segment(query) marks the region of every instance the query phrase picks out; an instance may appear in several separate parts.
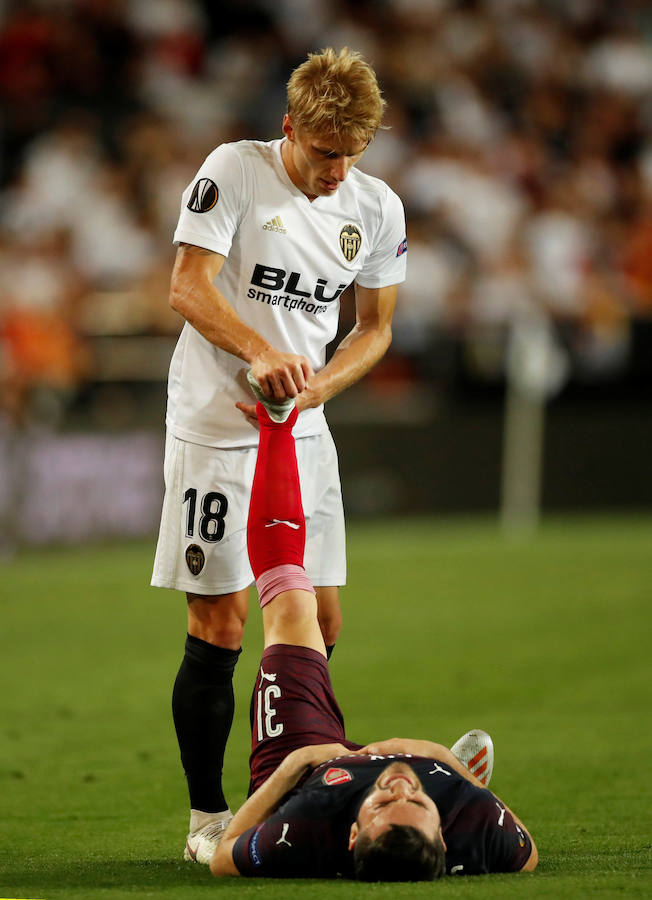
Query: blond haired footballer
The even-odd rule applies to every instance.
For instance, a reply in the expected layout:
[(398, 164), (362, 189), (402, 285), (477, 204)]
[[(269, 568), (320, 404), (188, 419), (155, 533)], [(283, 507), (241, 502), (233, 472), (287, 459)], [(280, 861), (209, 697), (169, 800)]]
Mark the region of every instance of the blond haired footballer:
[[(342, 626), (338, 592), (346, 577), (344, 521), (336, 451), (324, 416), (323, 403), (364, 376), (388, 349), (398, 284), (405, 279), (407, 249), (403, 206), (388, 185), (354, 168), (381, 124), (384, 104), (373, 69), (356, 52), (327, 50), (311, 56), (291, 74), (281, 139), (221, 144), (209, 155), (183, 196), (175, 239), (178, 246), (169, 302), (186, 320), (170, 365), (166, 424), (165, 493), (152, 585), (186, 592), (188, 617), (185, 651), (173, 691), (173, 716), (190, 797), (190, 825), (184, 856), (193, 859), (200, 841), (217, 841), (231, 817), (221, 783), (223, 758), (234, 711), (232, 679), (242, 640), (252, 574), (246, 550), (246, 522), (258, 440), (254, 398), (244, 373), (250, 368), (268, 401), (295, 400), (300, 415), (294, 432), (307, 523), (305, 568), (316, 590), (321, 633), (330, 653)], [(356, 324), (325, 365), (325, 350), (338, 330), (340, 296), (350, 283), (355, 290)]]

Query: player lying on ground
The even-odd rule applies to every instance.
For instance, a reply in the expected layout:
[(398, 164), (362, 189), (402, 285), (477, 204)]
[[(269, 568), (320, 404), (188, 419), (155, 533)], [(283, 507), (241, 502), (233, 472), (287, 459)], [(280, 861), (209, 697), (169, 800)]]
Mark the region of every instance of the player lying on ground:
[[(265, 645), (256, 684), (256, 704), (250, 763), (253, 793), (236, 814), (209, 862), (214, 876), (358, 877), (365, 880), (430, 880), (447, 874), (474, 874), (535, 869), (538, 857), (534, 843), (522, 822), (445, 747), (429, 741), (394, 739), (362, 747), (346, 740), (342, 716), (332, 690), (314, 591), (302, 567), (305, 527), (292, 431), (297, 412), (292, 408), (285, 422), (275, 423), (259, 402), (260, 441), (248, 521), (248, 546), (263, 613)], [(480, 750), (492, 752), (490, 738), (479, 732)], [(473, 732), (460, 741), (468, 751)]]

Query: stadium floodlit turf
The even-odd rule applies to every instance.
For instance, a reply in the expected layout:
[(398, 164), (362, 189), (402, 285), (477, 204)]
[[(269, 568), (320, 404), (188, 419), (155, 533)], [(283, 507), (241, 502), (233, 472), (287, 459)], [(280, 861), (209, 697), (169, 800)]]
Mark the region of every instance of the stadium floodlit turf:
[[(171, 724), (169, 694), (183, 648), (186, 609), (179, 594), (148, 588), (153, 543), (42, 551), (26, 549), (0, 564), (0, 895), (4, 898), (198, 898), (229, 895), (245, 898), (419, 898), (423, 897), (564, 898), (650, 896), (651, 797), (650, 788), (652, 518), (548, 521), (535, 539), (506, 539), (492, 523), (479, 521), (405, 521), (351, 526), (349, 537), (349, 586), (344, 590), (345, 629), (331, 662), (333, 678), (352, 738), (364, 741), (396, 736), (427, 737), (449, 744), (468, 728), (481, 727), (492, 733), (497, 751), (492, 789), (526, 821), (540, 849), (540, 866), (533, 875), (451, 879), (437, 885), (362, 885), (328, 882), (212, 880), (207, 869), (180, 861), (187, 826), (186, 795)], [(260, 612), (254, 600), (236, 683), (237, 713), (225, 771), (226, 788), (234, 806), (243, 801), (247, 783), (248, 701), (261, 643)]]

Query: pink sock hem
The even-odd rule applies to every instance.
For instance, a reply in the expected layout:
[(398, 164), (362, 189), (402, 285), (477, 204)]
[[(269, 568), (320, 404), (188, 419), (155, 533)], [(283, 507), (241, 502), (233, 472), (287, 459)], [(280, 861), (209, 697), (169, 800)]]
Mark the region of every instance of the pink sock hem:
[(282, 564), (264, 572), (255, 580), (259, 594), (261, 609), (280, 593), (294, 589), (304, 590), (316, 594), (315, 590), (303, 567), (293, 564)]

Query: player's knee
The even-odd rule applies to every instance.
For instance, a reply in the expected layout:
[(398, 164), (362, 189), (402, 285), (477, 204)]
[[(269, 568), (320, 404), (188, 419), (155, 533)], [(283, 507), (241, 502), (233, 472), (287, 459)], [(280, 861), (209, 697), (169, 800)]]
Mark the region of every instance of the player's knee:
[(321, 632), (326, 646), (332, 646), (337, 642), (343, 623), (343, 619), (341, 611), (339, 608), (325, 612), (320, 611), (318, 618)]
[(239, 649), (242, 643), (247, 614), (247, 603), (233, 595), (225, 595), (218, 597), (208, 597), (188, 594), (188, 630), (190, 634), (216, 646), (232, 649)]
[(337, 642), (342, 626), (343, 621), (339, 599), (339, 592), (337, 587), (317, 587), (318, 609), (318, 617), (320, 629), (326, 645), (331, 646)]
[(235, 621), (223, 623), (220, 623), (205, 630), (204, 635), (200, 637), (207, 642), (220, 647), (237, 650), (241, 647), (244, 633), (244, 628), (243, 623)]
[(316, 615), (316, 601), (314, 596), (304, 591), (287, 591), (277, 596), (267, 608), (270, 622), (278, 629), (290, 628), (294, 629), (303, 625), (314, 624)]

